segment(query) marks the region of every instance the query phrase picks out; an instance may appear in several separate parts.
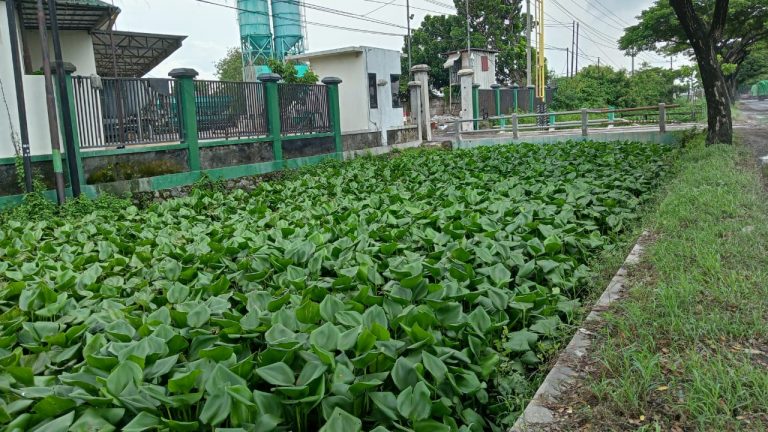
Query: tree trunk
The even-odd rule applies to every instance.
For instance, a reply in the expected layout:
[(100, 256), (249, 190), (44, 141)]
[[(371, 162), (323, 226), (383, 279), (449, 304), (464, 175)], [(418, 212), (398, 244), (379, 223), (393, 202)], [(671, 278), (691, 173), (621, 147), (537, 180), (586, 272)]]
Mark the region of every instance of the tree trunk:
[[(689, 40), (696, 56), (700, 71), (707, 104), (708, 122), (707, 144), (717, 143), (732, 144), (732, 136), (733, 132), (729, 91), (715, 51), (715, 39), (722, 33), (722, 27), (725, 23), (719, 21), (717, 15), (713, 20), (713, 28), (709, 31), (695, 12), (691, 0), (670, 0), (670, 4), (674, 10)], [(727, 10), (728, 1), (717, 0), (724, 5), (725, 11), (720, 10), (721, 14)], [(724, 16), (718, 17), (724, 20)], [(718, 11), (716, 6), (716, 16)]]

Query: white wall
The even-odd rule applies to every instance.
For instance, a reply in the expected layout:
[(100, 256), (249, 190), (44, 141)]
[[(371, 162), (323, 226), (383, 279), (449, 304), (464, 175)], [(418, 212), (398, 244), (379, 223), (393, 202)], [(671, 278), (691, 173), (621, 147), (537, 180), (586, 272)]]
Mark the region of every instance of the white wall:
[(0, 1), (0, 84), (2, 87), (0, 94), (0, 158), (11, 157), (15, 155), (14, 145), (12, 139), (12, 132), (17, 136), (19, 132), (18, 125), (18, 120), (14, 79), (11, 58), (12, 51), (10, 45), (8, 24), (4, 1)]
[(367, 78), (363, 78), (365, 65), (363, 52), (348, 52), (334, 55), (328, 55), (310, 59), (311, 69), (321, 78), (332, 76), (340, 78), (342, 82), (339, 87), (341, 124), (343, 132), (368, 130), (368, 113)]
[[(366, 64), (365, 83), (367, 96), (367, 74), (375, 73), (378, 81), (382, 80), (387, 81), (385, 85), (377, 86), (378, 96), (378, 109), (370, 109), (370, 119), (371, 125), (370, 130), (378, 130), (382, 132), (382, 143), (386, 143), (386, 131), (393, 128), (403, 127), (404, 123), (404, 114), (402, 106), (394, 109), (393, 105), (391, 75), (401, 75), (401, 52), (376, 48), (364, 47), (366, 55)], [(406, 81), (409, 77), (400, 77)]]
[[(84, 31), (60, 31), (62, 51), (62, 56), (64, 61), (74, 64), (77, 70), (73, 75), (84, 75), (88, 76), (96, 73), (96, 66), (92, 38), (88, 32)], [(25, 30), (25, 37), (29, 48), (33, 70), (39, 70), (42, 66), (42, 59), (40, 39), (39, 34), (37, 30)], [(52, 57), (54, 52), (51, 38), (49, 33), (49, 52)]]
[[(480, 85), (480, 89), (490, 89), (492, 84), (496, 83), (497, 54), (493, 53), (478, 51), (472, 51), (472, 59), (471, 68), (467, 60), (468, 56), (466, 51), (462, 53), (462, 68), (468, 68), (474, 70), (474, 82)], [(482, 57), (487, 55), (489, 64), (488, 71), (482, 71)]]

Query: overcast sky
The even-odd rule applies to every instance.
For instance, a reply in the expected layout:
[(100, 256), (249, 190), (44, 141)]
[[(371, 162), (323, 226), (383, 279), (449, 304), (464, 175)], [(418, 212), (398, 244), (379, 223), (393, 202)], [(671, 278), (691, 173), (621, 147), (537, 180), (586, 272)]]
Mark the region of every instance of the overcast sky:
[[(113, 0), (123, 10), (116, 26), (120, 30), (186, 35), (183, 47), (153, 71), (149, 76), (162, 77), (175, 67), (191, 67), (197, 69), (203, 78), (213, 78), (215, 70), (213, 63), (224, 56), (228, 48), (239, 45), (238, 27), (235, 10), (203, 3), (197, 0)], [(653, 0), (546, 0), (545, 5), (547, 55), (551, 69), (562, 76), (566, 70), (566, 53), (554, 48), (570, 48), (572, 35), (571, 24), (575, 19), (581, 22), (580, 48), (583, 53), (579, 66), (597, 62), (600, 56), (600, 63), (629, 69), (631, 62), (615, 46), (615, 41), (622, 33), (622, 28), (635, 22), (640, 12), (652, 4)], [(342, 10), (348, 13), (368, 16), (392, 25), (379, 24), (307, 8), (307, 21), (323, 23), (385, 33), (405, 34), (406, 17), (405, 0), (308, 0), (307, 4)], [(401, 50), (404, 37), (340, 30), (308, 24), (308, 48), (312, 51), (359, 45), (364, 45)], [(455, 14), (451, 0), (411, 0), (414, 27), (418, 26), (426, 14)], [(643, 53), (637, 61), (637, 67), (644, 60), (657, 66), (669, 65), (669, 61), (651, 53)], [(234, 6), (237, 0), (210, 0), (211, 2)]]

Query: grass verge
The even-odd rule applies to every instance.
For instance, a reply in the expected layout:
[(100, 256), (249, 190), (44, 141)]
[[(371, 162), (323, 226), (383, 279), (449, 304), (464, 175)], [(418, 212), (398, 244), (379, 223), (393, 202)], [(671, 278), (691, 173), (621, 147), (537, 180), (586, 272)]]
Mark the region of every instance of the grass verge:
[(597, 350), (598, 371), (588, 383), (592, 395), (582, 428), (594, 430), (768, 430), (768, 277), (768, 203), (760, 184), (758, 172), (744, 151), (734, 146), (705, 147), (695, 144), (683, 157), (681, 170), (669, 186), (669, 194), (660, 204), (651, 227), (658, 240), (649, 248), (643, 265), (632, 270), (630, 297), (614, 309)]

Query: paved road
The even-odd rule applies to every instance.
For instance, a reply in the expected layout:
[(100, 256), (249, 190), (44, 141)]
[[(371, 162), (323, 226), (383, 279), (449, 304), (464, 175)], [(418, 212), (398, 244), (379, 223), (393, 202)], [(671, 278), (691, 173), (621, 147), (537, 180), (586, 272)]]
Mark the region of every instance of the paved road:
[(741, 139), (742, 143), (752, 149), (756, 157), (761, 158), (764, 164), (768, 164), (768, 100), (761, 101), (753, 100), (745, 100), (738, 103), (739, 113), (734, 124), (735, 133)]

